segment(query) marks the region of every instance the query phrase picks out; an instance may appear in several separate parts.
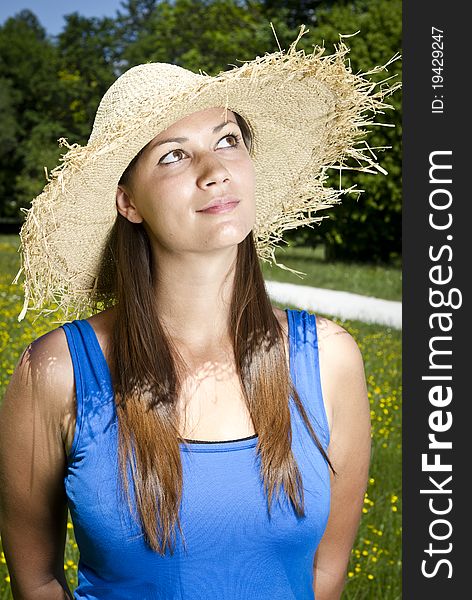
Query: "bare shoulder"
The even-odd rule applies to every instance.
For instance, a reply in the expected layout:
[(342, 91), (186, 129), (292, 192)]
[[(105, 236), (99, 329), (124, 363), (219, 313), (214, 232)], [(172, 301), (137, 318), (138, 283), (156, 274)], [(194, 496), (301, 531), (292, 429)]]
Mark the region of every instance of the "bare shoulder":
[(320, 373), (324, 401), (331, 432), (334, 424), (340, 422), (339, 416), (356, 415), (364, 412), (367, 405), (367, 397), (363, 359), (357, 342), (348, 331), (330, 319), (316, 315), (318, 342)]
[(74, 378), (72, 360), (70, 354), (65, 331), (61, 326), (38, 338), (29, 345), (23, 354), (22, 359), (28, 362), (31, 369), (31, 373), (39, 384), (52, 392), (56, 390), (63, 392), (73, 390)]
[(103, 354), (108, 362), (109, 355), (108, 354), (110, 339), (114, 322), (116, 318), (116, 309), (113, 307), (97, 313), (86, 319), (92, 327), (94, 331)]
[(334, 358), (338, 356), (336, 363), (340, 363), (347, 359), (356, 361), (361, 357), (359, 347), (356, 341), (348, 331), (338, 324), (331, 320), (322, 316), (316, 315), (316, 323), (319, 352)]
[[(64, 330), (59, 327), (32, 341), (21, 354), (10, 382), (4, 401), (11, 405), (20, 401), (29, 402), (45, 421), (57, 429), (58, 434), (64, 439), (64, 422), (66, 416), (75, 415), (75, 391), (73, 367)], [(7, 405), (4, 410), (9, 410)]]

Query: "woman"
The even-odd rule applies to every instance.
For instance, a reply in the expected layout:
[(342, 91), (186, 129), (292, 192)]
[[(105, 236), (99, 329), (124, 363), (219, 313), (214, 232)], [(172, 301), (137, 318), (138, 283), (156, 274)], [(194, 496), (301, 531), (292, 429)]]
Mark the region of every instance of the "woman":
[[(1, 533), (15, 598), (213, 599), (286, 598), (339, 599), (364, 499), (370, 452), (369, 408), (362, 359), (354, 339), (335, 322), (302, 311), (280, 310), (270, 304), (257, 258), (271, 258), (282, 230), (320, 219), (311, 213), (335, 203), (340, 192), (323, 187), (324, 167), (351, 155), (373, 167), (375, 162), (354, 145), (360, 138), (364, 111), (381, 107), (382, 94), (372, 97), (368, 83), (345, 69), (342, 50), (327, 59), (295, 51), (296, 40), (287, 54), (268, 55), (212, 79), (171, 65), (140, 65), (121, 76), (103, 98), (86, 148), (72, 147), (43, 193), (34, 202), (22, 231), (26, 302), (33, 297), (36, 308), (53, 296), (64, 310), (104, 309), (91, 316), (66, 323), (34, 341), (22, 354), (4, 399), (0, 423)], [(72, 597), (62, 569), (68, 506), (71, 513), (80, 553), (79, 586)]]

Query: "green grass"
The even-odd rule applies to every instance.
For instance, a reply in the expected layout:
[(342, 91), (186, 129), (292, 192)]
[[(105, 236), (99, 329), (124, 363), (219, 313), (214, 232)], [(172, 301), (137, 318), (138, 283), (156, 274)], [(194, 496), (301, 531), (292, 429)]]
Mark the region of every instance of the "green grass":
[[(347, 581), (342, 600), (399, 600), (401, 596), (401, 332), (387, 327), (355, 321), (344, 321), (331, 317), (349, 331), (358, 342), (364, 358), (372, 420), (372, 459), (369, 484), (364, 504), (364, 513), (350, 562)], [(51, 319), (40, 318), (33, 324), (33, 318), (28, 314), (20, 324), (16, 321), (22, 305), (21, 288), (10, 284), (19, 267), (19, 255), (15, 252), (18, 245), (17, 236), (0, 236), (0, 309), (2, 316), (0, 323), (0, 401), (21, 352), (31, 341), (51, 329)], [(74, 589), (77, 584), (78, 551), (71, 523), (69, 520), (64, 566), (70, 588)], [(11, 600), (8, 572), (3, 551), (0, 555), (0, 600)], [(331, 265), (322, 275), (332, 282), (342, 281), (341, 275), (348, 272), (344, 265)], [(354, 292), (365, 293), (372, 288), (374, 278), (370, 275), (363, 276), (361, 267)], [(398, 273), (393, 269), (383, 274), (379, 271), (377, 277), (384, 282), (384, 292), (388, 286), (385, 282), (391, 280), (390, 293), (398, 286)], [(294, 258), (310, 265), (316, 276), (323, 272), (322, 264), (313, 259), (297, 257), (304, 254), (302, 249), (297, 249)], [(321, 285), (320, 279), (310, 285)], [(277, 269), (274, 274), (284, 273)], [(387, 296), (375, 293), (380, 297)]]
[(319, 247), (315, 249), (298, 247), (287, 247), (283, 246), (276, 251), (276, 260), (287, 266), (307, 274), (302, 278), (297, 275), (266, 263), (262, 263), (263, 274), (266, 279), (324, 288), (344, 291), (391, 300), (401, 301), (402, 283), (401, 268), (394, 266), (384, 266), (355, 263), (325, 262), (323, 248)]

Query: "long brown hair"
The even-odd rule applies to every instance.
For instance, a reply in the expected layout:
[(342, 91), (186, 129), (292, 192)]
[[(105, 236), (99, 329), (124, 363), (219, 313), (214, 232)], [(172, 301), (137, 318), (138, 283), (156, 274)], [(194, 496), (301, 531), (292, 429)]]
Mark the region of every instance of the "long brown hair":
[[(179, 516), (183, 479), (176, 405), (185, 368), (181, 357), (161, 324), (155, 305), (153, 282), (153, 256), (148, 236), (142, 224), (134, 224), (119, 214), (107, 241), (97, 283), (97, 296), (105, 306), (115, 305), (116, 311), (109, 347), (110, 370), (112, 374), (118, 423), (118, 447), (121, 496), (132, 510), (127, 468), (130, 467), (139, 519), (147, 545), (162, 555), (175, 552), (176, 527), (185, 543)], [(331, 464), (313, 429), (290, 377), (282, 329), (274, 313), (266, 290), (252, 232), (238, 246), (228, 324), (234, 353), (235, 367), (247, 407), (258, 437), (257, 450), (261, 460), (261, 473), (270, 513), (273, 498), (278, 498), (282, 486), (298, 516), (304, 516), (304, 498), (301, 474), (291, 449), (292, 438), (289, 399), (291, 395), (314, 441), (331, 468)], [(251, 149), (250, 131), (243, 119), (236, 115), (246, 146)], [(120, 183), (128, 182), (138, 158), (139, 154), (124, 172)]]

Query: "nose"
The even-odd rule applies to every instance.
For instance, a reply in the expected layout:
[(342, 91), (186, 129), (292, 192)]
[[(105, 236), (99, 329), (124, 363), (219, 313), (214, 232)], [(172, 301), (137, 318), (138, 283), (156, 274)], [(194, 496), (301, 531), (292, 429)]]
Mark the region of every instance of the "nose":
[(197, 185), (202, 188), (206, 188), (212, 185), (223, 183), (231, 179), (230, 174), (228, 170), (220, 159), (211, 152), (206, 152), (204, 156), (200, 159), (198, 167)]

